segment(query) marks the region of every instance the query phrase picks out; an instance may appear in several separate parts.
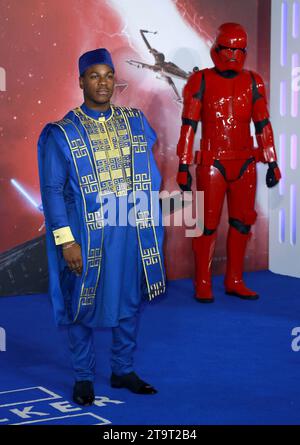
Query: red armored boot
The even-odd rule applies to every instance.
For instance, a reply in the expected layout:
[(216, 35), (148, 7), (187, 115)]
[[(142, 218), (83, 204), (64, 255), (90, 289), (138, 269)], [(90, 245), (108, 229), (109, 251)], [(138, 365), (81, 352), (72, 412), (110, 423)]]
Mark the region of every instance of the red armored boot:
[(243, 299), (255, 300), (259, 298), (259, 295), (255, 292), (247, 288), (244, 283), (242, 278), (243, 270), (243, 265), (247, 243), (251, 235), (250, 233), (246, 234), (241, 233), (236, 229), (230, 225), (227, 241), (227, 266), (224, 284), (227, 294), (236, 296)]
[(216, 231), (212, 235), (203, 235), (193, 240), (193, 246), (195, 261), (195, 287), (196, 293), (195, 298), (198, 302), (205, 303), (212, 303), (214, 299), (212, 291), (211, 278), (211, 264), (214, 252), (216, 239)]

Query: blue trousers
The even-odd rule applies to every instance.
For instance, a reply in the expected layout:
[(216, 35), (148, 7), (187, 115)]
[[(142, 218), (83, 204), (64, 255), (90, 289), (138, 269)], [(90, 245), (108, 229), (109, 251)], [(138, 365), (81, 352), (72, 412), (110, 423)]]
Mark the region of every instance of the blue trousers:
[[(71, 353), (71, 358), (76, 381), (85, 380), (94, 381), (95, 369), (95, 353), (93, 329), (80, 324), (74, 324), (69, 326), (68, 330), (69, 338), (69, 345)], [(136, 344), (137, 322), (137, 315), (122, 320), (121, 318), (117, 327), (112, 328), (112, 342), (111, 367), (114, 374), (121, 376), (133, 371), (133, 355)]]

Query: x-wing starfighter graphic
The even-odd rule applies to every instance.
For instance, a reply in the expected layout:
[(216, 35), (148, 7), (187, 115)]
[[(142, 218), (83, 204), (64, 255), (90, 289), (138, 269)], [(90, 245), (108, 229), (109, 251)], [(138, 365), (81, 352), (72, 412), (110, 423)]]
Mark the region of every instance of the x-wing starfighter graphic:
[(191, 73), (187, 72), (180, 68), (172, 62), (165, 61), (165, 55), (157, 50), (152, 48), (145, 35), (146, 33), (157, 34), (157, 32), (150, 31), (146, 30), (140, 30), (140, 33), (149, 51), (154, 57), (155, 61), (154, 65), (149, 64), (144, 62), (133, 60), (127, 60), (127, 63), (134, 66), (138, 68), (145, 68), (151, 70), (159, 75), (158, 78), (167, 82), (172, 88), (176, 96), (176, 100), (181, 103), (182, 101), (181, 97), (172, 79), (172, 78), (187, 79)]

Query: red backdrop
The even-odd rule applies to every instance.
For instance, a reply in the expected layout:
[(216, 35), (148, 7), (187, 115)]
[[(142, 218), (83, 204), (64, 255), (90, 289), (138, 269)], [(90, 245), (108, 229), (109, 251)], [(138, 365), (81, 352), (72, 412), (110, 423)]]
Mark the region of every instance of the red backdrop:
[[(17, 180), (36, 202), (40, 203), (36, 153), (36, 144), (39, 133), (46, 122), (59, 119), (70, 109), (82, 102), (81, 91), (78, 87), (77, 60), (81, 52), (101, 46), (109, 48), (113, 55), (119, 81), (127, 85), (126, 90), (122, 87), (117, 88), (114, 99), (114, 103), (142, 108), (158, 135), (158, 142), (155, 148), (155, 155), (163, 177), (163, 187), (170, 191), (176, 189), (175, 178), (177, 166), (176, 149), (180, 126), (180, 109), (167, 85), (163, 88), (153, 73), (136, 69), (125, 62), (129, 59), (143, 60), (144, 56), (140, 49), (143, 42), (136, 44), (140, 36), (134, 34), (123, 11), (119, 10), (117, 1), (93, 0), (30, 0), (22, 1), (0, 0), (0, 33), (1, 37), (0, 64), (6, 71), (6, 91), (0, 91), (0, 137), (1, 145), (0, 176), (1, 228), (0, 253), (40, 235), (39, 229), (43, 222), (43, 215), (29, 203), (12, 184), (11, 179)], [(174, 0), (173, 5), (181, 21), (196, 33), (209, 50), (209, 42), (213, 40), (216, 28), (224, 21), (235, 21), (245, 26), (249, 35), (249, 51), (247, 66), (260, 72), (268, 85), (269, 51), (269, 32), (270, 0), (242, 2), (237, 0)], [(191, 251), (191, 239), (185, 238), (183, 228), (167, 228), (165, 249), (168, 278), (190, 277), (193, 272), (193, 261)], [(246, 264), (247, 270), (267, 267), (267, 214), (258, 206), (258, 218), (247, 254)], [(225, 249), (225, 235), (227, 226), (225, 209), (219, 235), (214, 266), (216, 272), (223, 272)], [(163, 53), (167, 40), (155, 40), (155, 44)], [(136, 24), (141, 28), (148, 28), (146, 10), (144, 22)], [(164, 14), (162, 1), (157, 14)], [(143, 0), (136, 2), (137, 8), (143, 4)], [(131, 22), (133, 12), (128, 10)], [(182, 35), (182, 47), (186, 46)], [(154, 62), (149, 55), (148, 63)], [(264, 26), (260, 26), (260, 16)]]

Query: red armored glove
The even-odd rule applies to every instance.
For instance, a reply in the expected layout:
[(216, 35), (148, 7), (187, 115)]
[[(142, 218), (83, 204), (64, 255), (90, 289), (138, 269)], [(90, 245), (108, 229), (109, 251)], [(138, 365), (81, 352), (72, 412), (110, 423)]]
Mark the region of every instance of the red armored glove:
[(274, 187), (279, 181), (281, 178), (281, 173), (276, 161), (268, 163), (269, 167), (267, 171), (266, 178), (266, 184), (268, 188)]
[(189, 165), (185, 164), (179, 164), (179, 168), (177, 176), (177, 182), (182, 191), (191, 191), (192, 177), (189, 171)]

